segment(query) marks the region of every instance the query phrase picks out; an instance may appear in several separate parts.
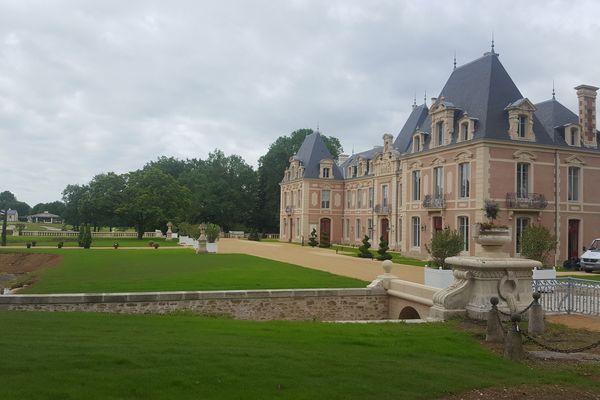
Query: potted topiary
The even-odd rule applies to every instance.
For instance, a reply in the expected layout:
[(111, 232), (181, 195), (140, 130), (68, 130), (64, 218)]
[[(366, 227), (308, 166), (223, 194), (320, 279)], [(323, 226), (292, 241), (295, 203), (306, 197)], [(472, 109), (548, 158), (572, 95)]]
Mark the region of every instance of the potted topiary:
[(57, 245), (58, 248), (62, 248), (64, 244), (62, 241), (59, 241)]
[(119, 245), (119, 244), (118, 242), (114, 242), (113, 244), (113, 248), (116, 249), (118, 249)]
[(317, 241), (317, 235), (316, 228), (313, 228), (313, 229), (310, 235), (308, 243), (309, 245), (310, 246), (314, 248), (320, 243)]
[(486, 200), (484, 206), (485, 214), (488, 220), (488, 223), (481, 223), (475, 224), (473, 231), (473, 238), (476, 243), (482, 246), (486, 252), (495, 252), (499, 251), (501, 246), (511, 241), (511, 234), (510, 230), (507, 226), (497, 225), (494, 222), (499, 211), (499, 206), (494, 200)]
[(156, 250), (157, 249), (160, 247), (159, 243), (154, 243), (153, 246)]
[(37, 243), (36, 241), (32, 241), (31, 244), (32, 247), (35, 247)]
[(26, 246), (28, 249), (32, 247), (32, 244), (30, 243), (26, 243)]
[(358, 248), (359, 250), (358, 257), (365, 258), (373, 258), (373, 255), (369, 249), (372, 246), (369, 242), (369, 236), (365, 235), (363, 239), (362, 240), (362, 245)]
[(380, 239), (379, 248), (377, 251), (378, 255), (376, 257), (377, 260), (382, 261), (386, 260), (390, 260), (392, 259), (392, 255), (387, 252), (389, 250), (389, 246), (387, 241), (385, 240), (383, 236), (381, 236)]
[(205, 232), (207, 241), (206, 248), (208, 253), (217, 253), (218, 249), (217, 241), (219, 237), (221, 229), (218, 225), (210, 223), (206, 225)]

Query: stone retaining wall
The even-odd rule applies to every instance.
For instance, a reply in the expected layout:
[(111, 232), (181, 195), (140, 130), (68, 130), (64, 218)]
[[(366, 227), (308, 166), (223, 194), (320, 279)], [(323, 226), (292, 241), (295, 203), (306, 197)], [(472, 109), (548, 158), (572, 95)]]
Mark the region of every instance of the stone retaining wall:
[(144, 313), (166, 313), (178, 311), (189, 311), (206, 315), (226, 315), (236, 319), (259, 320), (379, 320), (388, 318), (388, 298), (383, 288), (340, 289), (303, 289), (252, 291), (220, 291), (92, 294), (6, 295), (0, 296), (0, 310), (58, 311), (104, 312), (137, 314)]

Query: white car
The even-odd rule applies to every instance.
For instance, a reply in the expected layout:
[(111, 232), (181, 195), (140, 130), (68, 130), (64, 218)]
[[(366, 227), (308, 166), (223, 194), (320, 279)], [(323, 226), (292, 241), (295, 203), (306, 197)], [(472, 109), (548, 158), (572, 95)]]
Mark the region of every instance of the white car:
[(589, 272), (600, 271), (600, 238), (594, 240), (590, 246), (582, 255), (580, 261), (580, 265), (582, 270)]

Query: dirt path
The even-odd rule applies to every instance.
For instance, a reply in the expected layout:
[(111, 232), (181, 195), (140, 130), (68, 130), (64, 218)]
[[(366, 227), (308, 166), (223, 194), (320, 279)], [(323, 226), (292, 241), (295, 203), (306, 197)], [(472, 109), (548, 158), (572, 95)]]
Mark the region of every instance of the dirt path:
[[(336, 274), (355, 278), (367, 281), (371, 281), (383, 273), (381, 262), (338, 254), (334, 250), (309, 247), (277, 242), (258, 242), (235, 239), (220, 239), (219, 244), (219, 252), (226, 253), (243, 253), (284, 262), (292, 263), (297, 265), (329, 272)], [(424, 267), (419, 267), (394, 264), (391, 273), (402, 279), (418, 283), (423, 283), (424, 277)]]
[(569, 328), (580, 329), (585, 329), (593, 331), (600, 332), (600, 318), (590, 317), (592, 316), (574, 315), (566, 315), (550, 315), (546, 316), (546, 320), (553, 323), (557, 323), (568, 326)]

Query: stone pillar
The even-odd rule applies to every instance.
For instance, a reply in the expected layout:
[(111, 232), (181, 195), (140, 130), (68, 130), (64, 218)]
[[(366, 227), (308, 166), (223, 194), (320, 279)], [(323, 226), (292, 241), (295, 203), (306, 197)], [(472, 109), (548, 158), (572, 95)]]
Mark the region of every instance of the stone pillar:
[(504, 333), (500, 318), (499, 312), (497, 308), (497, 304), (499, 303), (499, 299), (496, 297), (492, 297), (490, 300), (492, 308), (488, 313), (487, 322), (486, 341), (491, 342), (502, 343), (504, 340)]
[(519, 331), (518, 323), (521, 319), (520, 315), (516, 314), (511, 315), (512, 326), (507, 335), (505, 341), (504, 358), (509, 359), (515, 361), (519, 361), (524, 358), (524, 354), (523, 350), (521, 333)]
[(168, 222), (167, 225), (166, 240), (172, 240), (172, 225), (174, 225), (170, 222)]
[(543, 335), (545, 329), (544, 320), (544, 312), (542, 308), (541, 304), (539, 304), (540, 293), (537, 292), (533, 294), (534, 303), (530, 308), (528, 312), (529, 313), (528, 318), (529, 318), (528, 325), (528, 333), (533, 336)]

